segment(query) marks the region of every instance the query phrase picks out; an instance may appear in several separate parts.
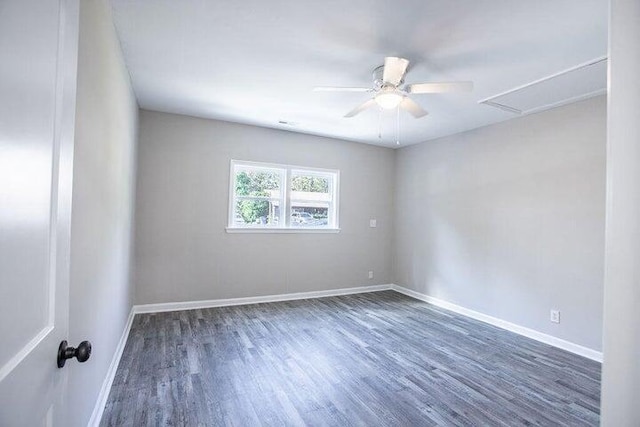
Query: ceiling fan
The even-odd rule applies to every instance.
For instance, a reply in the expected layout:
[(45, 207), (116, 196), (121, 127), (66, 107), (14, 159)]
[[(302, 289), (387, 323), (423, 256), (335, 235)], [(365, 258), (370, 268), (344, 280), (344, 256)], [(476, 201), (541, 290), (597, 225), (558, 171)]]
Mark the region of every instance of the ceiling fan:
[(470, 92), (474, 85), (471, 81), (447, 82), (419, 83), (404, 85), (404, 78), (409, 64), (409, 60), (397, 57), (386, 57), (384, 64), (374, 69), (373, 74), (373, 87), (369, 88), (355, 87), (316, 87), (313, 91), (372, 92), (374, 96), (347, 113), (344, 117), (350, 118), (377, 104), (381, 109), (402, 109), (408, 112), (416, 118), (423, 117), (429, 113), (409, 97), (410, 94), (444, 93), (449, 92)]

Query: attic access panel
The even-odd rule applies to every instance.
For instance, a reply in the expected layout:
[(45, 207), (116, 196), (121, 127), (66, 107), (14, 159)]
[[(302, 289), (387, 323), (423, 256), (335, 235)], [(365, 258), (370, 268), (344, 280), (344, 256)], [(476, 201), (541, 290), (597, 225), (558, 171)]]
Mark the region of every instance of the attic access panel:
[(569, 69), (479, 101), (480, 103), (518, 114), (528, 114), (560, 106), (606, 93), (607, 87), (607, 57), (602, 57)]

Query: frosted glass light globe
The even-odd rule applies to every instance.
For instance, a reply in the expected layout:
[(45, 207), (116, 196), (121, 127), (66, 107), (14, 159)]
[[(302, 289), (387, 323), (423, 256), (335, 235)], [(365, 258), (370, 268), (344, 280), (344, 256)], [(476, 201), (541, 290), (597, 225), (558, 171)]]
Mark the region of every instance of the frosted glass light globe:
[(401, 94), (391, 91), (383, 92), (376, 95), (375, 98), (376, 103), (383, 109), (394, 109), (399, 105), (403, 98)]

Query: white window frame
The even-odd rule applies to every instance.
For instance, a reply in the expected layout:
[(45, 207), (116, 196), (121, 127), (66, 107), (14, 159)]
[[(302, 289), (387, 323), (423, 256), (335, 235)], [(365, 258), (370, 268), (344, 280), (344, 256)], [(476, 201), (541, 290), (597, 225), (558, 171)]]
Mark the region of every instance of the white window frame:
[[(340, 170), (291, 165), (237, 160), (231, 159), (230, 164), (229, 197), (228, 206), (228, 223), (225, 231), (232, 233), (336, 233), (340, 232), (339, 223), (339, 190)], [(240, 226), (234, 223), (234, 213), (237, 198), (235, 193), (236, 183), (236, 168), (244, 166), (251, 168), (258, 168), (276, 170), (281, 173), (282, 183), (280, 190), (280, 217), (278, 226), (268, 225), (248, 225)], [(304, 174), (323, 176), (331, 175), (331, 188), (332, 200), (329, 204), (328, 211), (328, 219), (334, 220), (326, 226), (310, 227), (302, 227), (291, 224), (292, 207), (291, 188), (291, 181), (294, 174), (299, 175), (301, 171)]]

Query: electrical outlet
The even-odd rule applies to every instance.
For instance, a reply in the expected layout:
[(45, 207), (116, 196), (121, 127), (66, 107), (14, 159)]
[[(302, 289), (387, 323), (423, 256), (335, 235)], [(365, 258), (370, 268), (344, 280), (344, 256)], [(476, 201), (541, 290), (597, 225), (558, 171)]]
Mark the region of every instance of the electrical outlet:
[(373, 279), (374, 277), (374, 273), (373, 271), (369, 271), (368, 274), (369, 279)]
[(560, 311), (558, 310), (551, 310), (550, 313), (550, 321), (554, 323), (560, 323)]

